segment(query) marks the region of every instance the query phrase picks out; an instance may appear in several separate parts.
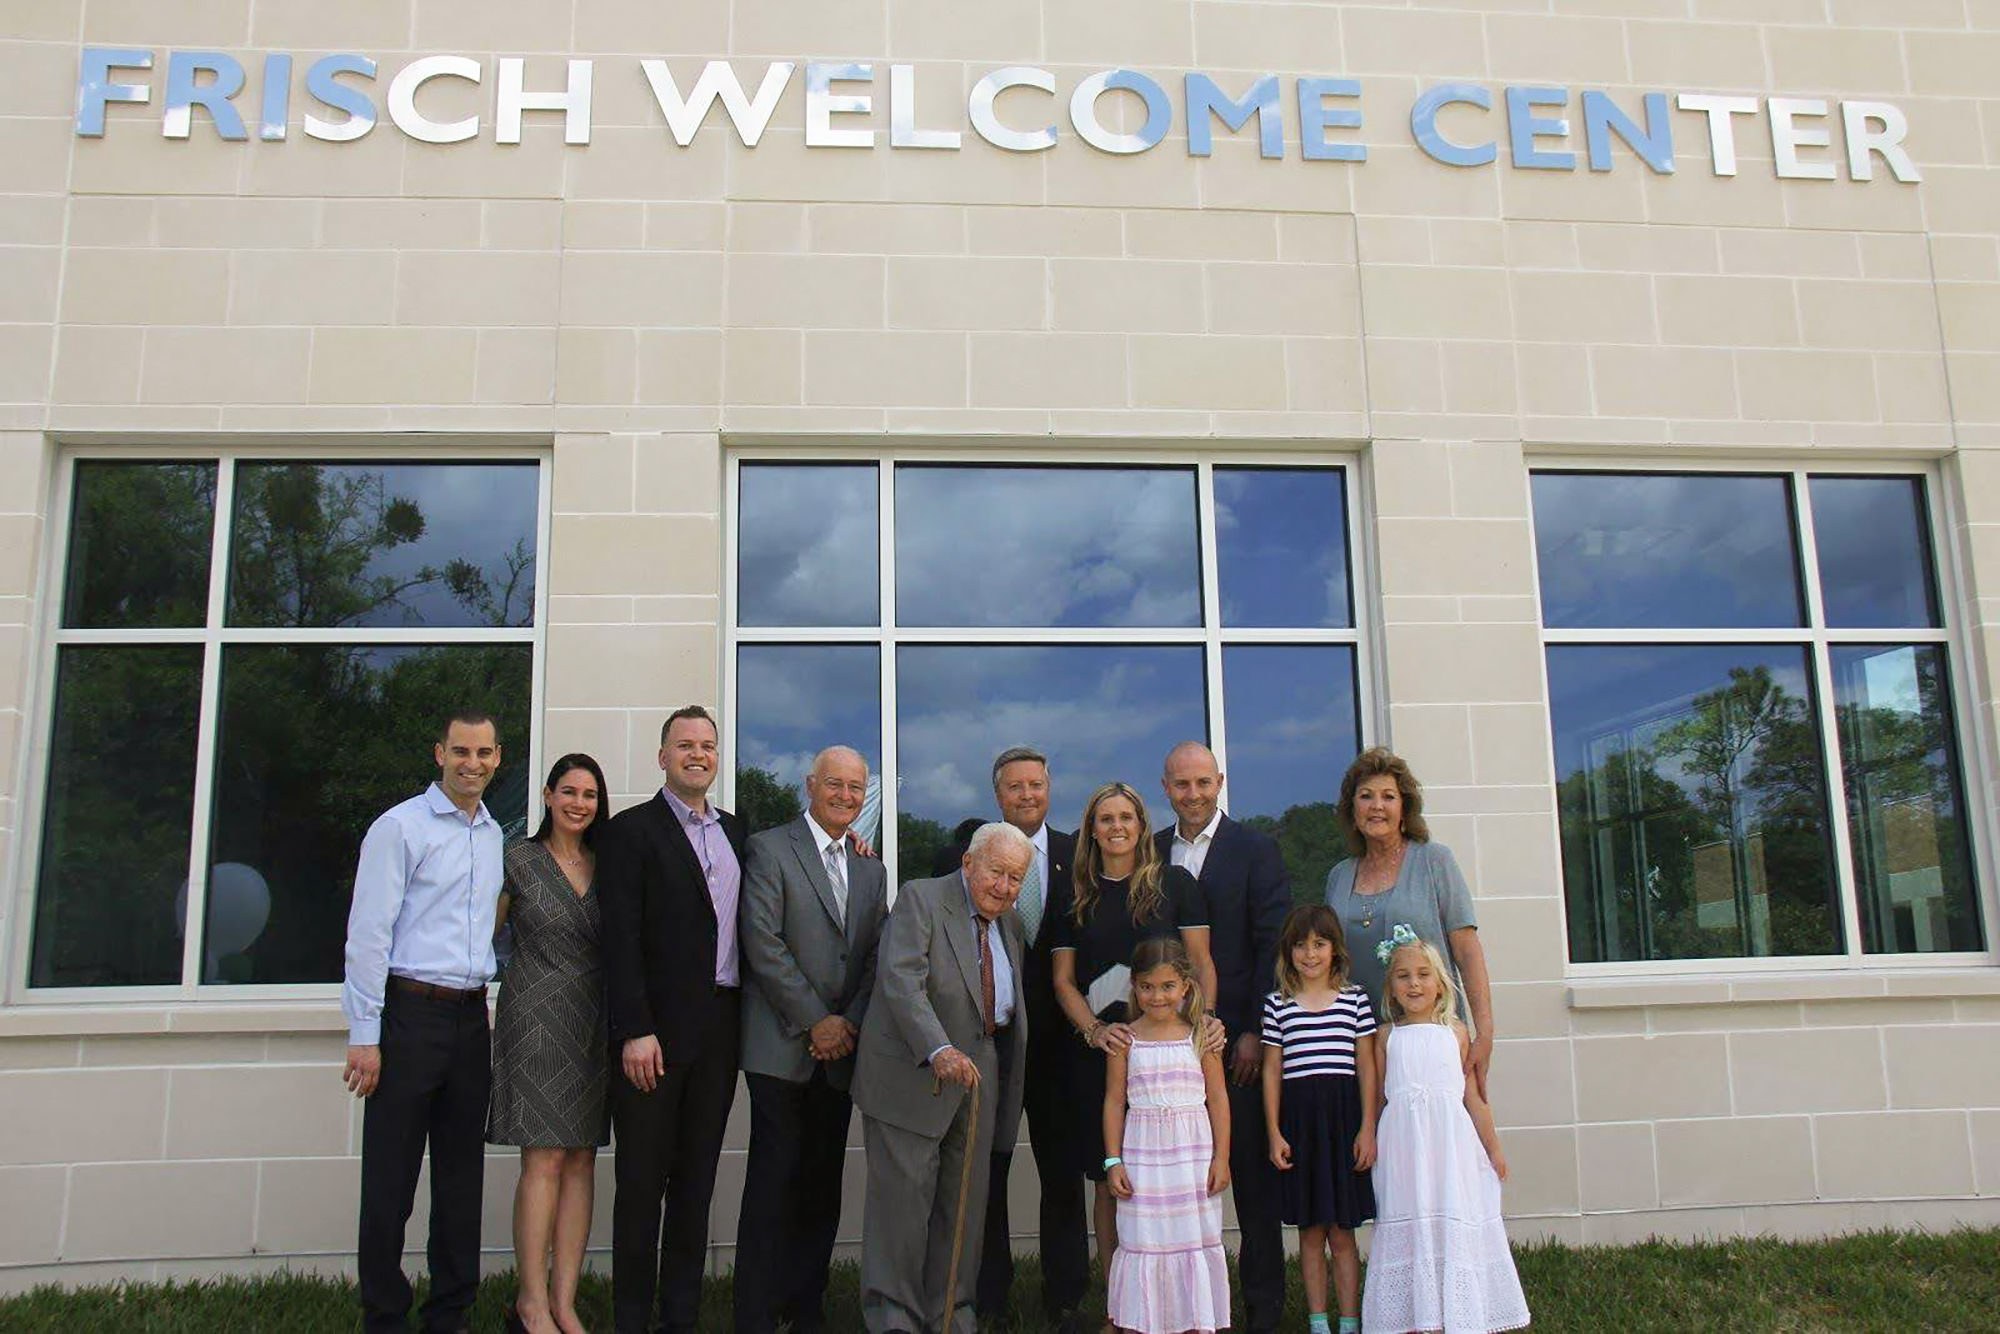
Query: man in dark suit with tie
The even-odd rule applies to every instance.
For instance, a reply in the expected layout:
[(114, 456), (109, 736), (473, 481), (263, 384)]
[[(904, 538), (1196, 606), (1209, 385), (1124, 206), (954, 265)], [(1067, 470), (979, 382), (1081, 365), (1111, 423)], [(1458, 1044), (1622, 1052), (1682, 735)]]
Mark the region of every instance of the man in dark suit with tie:
[(1227, 1031), (1225, 1060), (1231, 1108), (1231, 1170), (1240, 1238), (1239, 1269), (1247, 1328), (1253, 1334), (1277, 1329), (1284, 1302), (1284, 1259), (1275, 1168), (1270, 1164), (1262, 1096), (1261, 1010), (1263, 998), (1276, 987), (1274, 971), (1280, 929), (1291, 906), (1288, 872), (1273, 840), (1231, 819), (1218, 808), (1224, 780), (1212, 751), (1199, 742), (1183, 742), (1170, 752), (1164, 764), (1163, 787), (1176, 815), (1175, 825), (1155, 836), (1161, 857), (1196, 876), (1209, 904), (1210, 946), (1219, 985), (1212, 1009)]
[(782, 1318), (795, 1334), (822, 1330), (824, 1293), (841, 1213), (843, 1171), (852, 1107), (849, 1095), (857, 1040), (873, 991), (878, 943), (887, 906), (885, 869), (879, 860), (860, 857), (850, 845), (849, 828), (865, 806), (869, 771), (860, 753), (838, 745), (818, 753), (806, 782), (807, 813), (751, 838), (740, 916), (745, 984), (742, 1059), (752, 1107), (749, 1148), (739, 1219), (734, 1291), (735, 1325), (740, 1334), (768, 1334)]
[[(1046, 908), (1054, 888), (1067, 882), (1072, 873), (1075, 836), (1051, 829), (1045, 822), (1049, 807), (1049, 776), (1046, 756), (1030, 747), (1003, 750), (992, 766), (993, 791), (1003, 820), (1025, 835), (1034, 851), (1016, 907), (1024, 938), (1022, 993), (1029, 1022), (1026, 1055), (1025, 1111), (1040, 1183), (1039, 1239), (1043, 1276), (1043, 1305), (1050, 1322), (1060, 1327), (1078, 1326), (1077, 1312), (1089, 1280), (1082, 1179), (1060, 1162), (1058, 1125), (1066, 1120), (1061, 1103), (1060, 1047), (1074, 1035), (1056, 1004)], [(991, 1178), (976, 1289), (977, 1312), (984, 1318), (997, 1317), (1005, 1310), (1013, 1276), (1007, 1189), (1014, 1141), (996, 1139), (991, 1157)]]
[(617, 1334), (643, 1334), (650, 1329), (657, 1283), (664, 1330), (696, 1329), (714, 1178), (737, 1079), (740, 1039), (738, 911), (745, 840), (743, 822), (713, 805), (706, 796), (720, 769), (719, 733), (712, 715), (698, 705), (672, 712), (663, 727), (659, 761), (665, 784), (656, 797), (617, 814), (600, 833), (595, 886), (599, 894), (613, 1064), (609, 1097), (614, 1126), (616, 1193), (613, 1214), (613, 1299)]

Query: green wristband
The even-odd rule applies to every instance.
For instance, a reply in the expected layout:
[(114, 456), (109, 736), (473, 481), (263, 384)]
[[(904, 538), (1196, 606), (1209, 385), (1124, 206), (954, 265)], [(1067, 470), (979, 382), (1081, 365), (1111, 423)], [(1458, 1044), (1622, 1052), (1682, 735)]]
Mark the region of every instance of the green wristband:
[(1111, 1168), (1122, 1164), (1122, 1158), (1118, 1156), (1110, 1156), (1105, 1159), (1103, 1165), (1103, 1169), (1107, 1171)]

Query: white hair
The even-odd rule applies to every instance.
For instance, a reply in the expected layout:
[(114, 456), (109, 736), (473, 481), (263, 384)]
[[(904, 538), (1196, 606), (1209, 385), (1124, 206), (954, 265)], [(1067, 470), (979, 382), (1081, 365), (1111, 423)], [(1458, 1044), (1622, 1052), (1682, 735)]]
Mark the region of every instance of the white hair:
[(844, 745), (832, 745), (821, 750), (815, 755), (808, 773), (808, 778), (817, 778), (822, 772), (824, 767), (830, 760), (841, 759), (851, 759), (860, 764), (865, 774), (868, 770), (867, 760), (854, 748)]
[(968, 859), (986, 861), (996, 855), (1018, 855), (1024, 857), (1033, 857), (1033, 845), (1029, 838), (1013, 825), (1002, 822), (993, 822), (982, 825), (974, 834), (968, 845), (966, 855)]

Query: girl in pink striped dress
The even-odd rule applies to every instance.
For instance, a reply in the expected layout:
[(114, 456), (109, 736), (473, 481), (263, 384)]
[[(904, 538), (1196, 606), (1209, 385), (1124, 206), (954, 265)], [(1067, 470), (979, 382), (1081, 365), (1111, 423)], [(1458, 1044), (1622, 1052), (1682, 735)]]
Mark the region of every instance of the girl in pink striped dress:
[(1117, 1202), (1117, 1244), (1108, 1279), (1108, 1317), (1117, 1329), (1135, 1334), (1188, 1334), (1226, 1329), (1231, 1314), (1226, 1265), (1221, 1239), (1221, 1193), (1229, 1184), (1229, 1109), (1220, 1056), (1200, 1053), (1197, 1037), (1205, 1005), (1187, 950), (1177, 938), (1143, 940), (1132, 961), (1132, 1044), (1108, 1056), (1104, 1120), (1107, 1181)]

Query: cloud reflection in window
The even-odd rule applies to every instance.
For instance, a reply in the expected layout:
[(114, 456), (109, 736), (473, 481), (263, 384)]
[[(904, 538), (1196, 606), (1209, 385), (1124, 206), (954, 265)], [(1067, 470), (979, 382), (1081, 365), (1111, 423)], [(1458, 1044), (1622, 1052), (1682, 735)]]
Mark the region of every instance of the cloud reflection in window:
[(745, 464), (739, 475), (738, 624), (757, 626), (872, 626), (878, 622), (878, 475), (875, 465)]
[(1202, 650), (1196, 646), (905, 646), (898, 650), (897, 726), (901, 812), (949, 826), (966, 817), (992, 813), (991, 760), (1010, 745), (1033, 745), (1051, 756), (1051, 823), (1072, 830), (1089, 792), (1104, 782), (1120, 778), (1146, 793), (1156, 828), (1167, 814), (1164, 799), (1152, 801), (1165, 752), (1178, 741), (1207, 737)]
[(1201, 624), (1195, 474), (1191, 468), (1059, 468), (905, 465), (896, 472), (897, 620), (902, 626), (1193, 627)]

